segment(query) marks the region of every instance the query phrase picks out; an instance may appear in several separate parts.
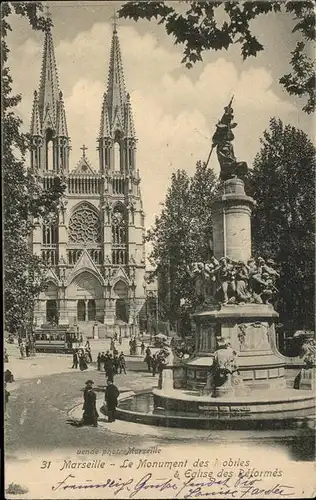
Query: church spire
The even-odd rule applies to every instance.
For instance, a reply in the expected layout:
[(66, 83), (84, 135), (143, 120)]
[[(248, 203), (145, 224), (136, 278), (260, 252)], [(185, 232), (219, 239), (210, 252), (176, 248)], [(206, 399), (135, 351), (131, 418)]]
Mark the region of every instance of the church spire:
[[(131, 108), (130, 97), (126, 90), (121, 53), (116, 22), (116, 16), (114, 15), (113, 29), (110, 53), (110, 59), (107, 86), (107, 91), (104, 95), (102, 107), (100, 129), (98, 141), (99, 145), (100, 171), (118, 169), (124, 172), (128, 172), (134, 168), (136, 144), (136, 137)], [(114, 153), (114, 148), (119, 149), (119, 155)]]
[(51, 29), (51, 18), (50, 13), (46, 13), (47, 21), (45, 31), (44, 47), (39, 88), (39, 92), (34, 92), (34, 97), (31, 127), (32, 144), (31, 159), (31, 167), (38, 169), (41, 173), (50, 172), (58, 173), (68, 171), (69, 163), (70, 139), (68, 135), (66, 116), (62, 93), (59, 89), (58, 75), (55, 57), (53, 39)]
[[(39, 104), (40, 116), (43, 126), (45, 121), (51, 128), (56, 129), (57, 123), (57, 114), (59, 98), (59, 86), (56, 62), (55, 57), (53, 40), (50, 23), (48, 21), (45, 31), (45, 38), (41, 72), (39, 92)], [(46, 17), (50, 18), (49, 13)]]
[(126, 101), (126, 93), (121, 54), (116, 22), (116, 17), (114, 14), (114, 20), (110, 56), (109, 72), (108, 76), (107, 93), (107, 99), (109, 119), (112, 127), (114, 126), (123, 127), (124, 116), (123, 115), (124, 105)]

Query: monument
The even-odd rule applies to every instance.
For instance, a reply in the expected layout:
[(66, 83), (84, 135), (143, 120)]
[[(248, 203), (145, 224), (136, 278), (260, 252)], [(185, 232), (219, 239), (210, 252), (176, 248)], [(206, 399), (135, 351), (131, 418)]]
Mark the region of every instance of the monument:
[(221, 169), (219, 190), (211, 206), (213, 225), (213, 257), (207, 262), (198, 262), (191, 264), (190, 271), (195, 281), (197, 308), (193, 318), (196, 324), (195, 353), (186, 360), (167, 362), (168, 377), (162, 376), (162, 386), (153, 390), (154, 414), (166, 415), (166, 424), (159, 422), (158, 425), (181, 425), (177, 420), (177, 415), (184, 425), (200, 426), (204, 422), (240, 419), (251, 421), (301, 417), (311, 415), (315, 406), (315, 391), (288, 386), (285, 376), (286, 357), (279, 353), (276, 346), (275, 323), (278, 315), (273, 306), (273, 299), (277, 291), (275, 284), (279, 275), (274, 261), (252, 256), (251, 243), (251, 211), (256, 202), (245, 193), (244, 183), (248, 170), (247, 164), (236, 159), (232, 142), (234, 138), (233, 130), (235, 126), (231, 100), (218, 124), (213, 139)]

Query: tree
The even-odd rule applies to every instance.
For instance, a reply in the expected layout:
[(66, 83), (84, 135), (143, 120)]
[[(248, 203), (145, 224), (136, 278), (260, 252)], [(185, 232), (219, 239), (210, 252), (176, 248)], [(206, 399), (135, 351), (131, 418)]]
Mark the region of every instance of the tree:
[(38, 294), (45, 286), (45, 267), (39, 258), (33, 255), (29, 243), (34, 225), (34, 220), (38, 218), (47, 219), (58, 211), (60, 199), (65, 187), (63, 181), (60, 177), (56, 177), (52, 187), (47, 190), (43, 189), (37, 175), (29, 170), (26, 163), (26, 155), (29, 149), (29, 136), (20, 132), (21, 120), (15, 113), (15, 109), (22, 99), (21, 95), (12, 95), (12, 79), (8, 65), (9, 55), (9, 49), (6, 42), (6, 36), (11, 27), (8, 22), (8, 16), (13, 13), (27, 18), (34, 29), (44, 29), (48, 20), (39, 15), (43, 8), (41, 2), (3, 2), (1, 8), (2, 42), (1, 46), (2, 58), (2, 112), (3, 138), (2, 149), (3, 214), (4, 262), (4, 276), (5, 328), (12, 332), (16, 332), (30, 320), (35, 299)]
[(205, 162), (198, 161), (196, 165), (196, 170), (190, 182), (190, 204), (191, 226), (191, 233), (190, 231), (192, 249), (191, 250), (191, 257), (192, 261), (205, 261), (209, 259), (212, 245), (212, 230), (213, 230), (211, 209), (210, 205), (215, 193), (217, 185), (217, 179), (213, 170), (207, 167)]
[(281, 322), (287, 331), (314, 327), (314, 235), (315, 171), (315, 147), (304, 132), (273, 118), (270, 122), (270, 128), (264, 132), (261, 150), (256, 157), (250, 180), (250, 193), (257, 202), (252, 219), (252, 234), (254, 254), (273, 259), (279, 265), (281, 277), (278, 282), (279, 300), (277, 307)]
[(155, 269), (151, 277), (157, 276), (159, 285), (159, 292), (160, 314), (163, 319), (170, 321), (173, 327), (179, 322), (187, 321), (188, 315), (195, 303), (194, 284), (187, 267), (195, 261), (206, 260), (210, 257), (210, 242), (212, 235), (212, 226), (210, 204), (215, 192), (216, 178), (212, 169), (206, 167), (205, 163), (197, 162), (195, 174), (190, 178), (184, 170), (179, 170), (173, 174), (161, 215), (156, 218), (154, 226), (147, 234), (147, 240), (152, 243), (153, 249), (149, 257)]
[[(157, 20), (158, 24), (163, 24), (168, 35), (173, 35), (176, 44), (184, 44), (183, 61), (188, 69), (195, 63), (202, 60), (202, 54), (208, 50), (219, 50), (226, 49), (233, 44), (239, 44), (241, 48), (241, 54), (244, 60), (250, 56), (255, 56), (264, 49), (257, 36), (251, 32), (251, 23), (254, 19), (267, 13), (284, 11), (293, 17), (296, 23), (292, 31), (300, 33), (302, 40), (298, 42), (291, 59), (292, 73), (282, 76), (280, 82), (289, 93), (302, 97), (307, 97), (307, 102), (302, 109), (308, 113), (315, 111), (315, 62), (307, 54), (306, 42), (315, 41), (315, 11), (313, 2), (300, 0), (284, 2), (276, 1), (265, 1), (241, 2), (229, 1), (213, 1), (197, 1), (177, 2), (173, 3), (161, 1), (136, 2), (130, 1), (123, 5), (119, 11), (121, 17), (130, 18), (136, 21), (140, 19)], [(217, 14), (218, 9), (224, 10), (226, 15), (226, 21), (220, 24)], [(182, 8), (184, 3), (188, 4), (188, 9), (179, 11), (179, 3)]]
[(188, 283), (185, 279), (187, 276), (186, 264), (188, 260), (190, 250), (187, 244), (187, 238), (190, 228), (190, 221), (188, 216), (189, 196), (189, 186), (190, 182), (187, 173), (183, 170), (179, 170), (171, 175), (171, 184), (167, 191), (165, 202), (160, 216), (156, 217), (153, 229), (149, 230), (147, 234), (147, 241), (150, 241), (153, 247), (152, 251), (149, 257), (151, 264), (156, 267), (153, 276), (157, 276), (159, 285), (159, 292), (160, 314), (163, 319), (167, 319), (174, 326), (178, 318), (178, 312), (181, 298), (187, 294), (187, 287)]

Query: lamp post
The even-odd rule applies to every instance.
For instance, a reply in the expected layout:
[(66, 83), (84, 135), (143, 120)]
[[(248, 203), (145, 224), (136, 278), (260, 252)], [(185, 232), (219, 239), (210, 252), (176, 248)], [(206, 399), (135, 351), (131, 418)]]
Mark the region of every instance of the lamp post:
[(65, 312), (66, 314), (65, 307), (65, 288), (66, 272), (67, 264), (63, 256), (59, 259), (59, 265), (61, 284), (61, 288), (62, 294), (60, 302), (59, 313), (59, 318), (61, 318), (63, 322), (65, 319)]

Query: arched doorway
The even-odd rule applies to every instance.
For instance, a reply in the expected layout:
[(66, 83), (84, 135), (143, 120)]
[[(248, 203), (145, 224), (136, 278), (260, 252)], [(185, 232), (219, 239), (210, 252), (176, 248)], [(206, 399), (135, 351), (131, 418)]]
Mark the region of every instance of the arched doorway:
[(81, 299), (79, 299), (77, 303), (77, 317), (78, 321), (85, 321), (86, 313), (86, 307), (85, 300)]
[(103, 322), (104, 318), (104, 309), (105, 305), (104, 301), (102, 284), (100, 282), (91, 272), (85, 270), (76, 276), (67, 289), (67, 295), (69, 299), (76, 301), (77, 309), (77, 321), (81, 323), (84, 322)]
[(57, 300), (53, 300), (51, 299), (46, 301), (46, 322), (49, 323), (58, 323), (58, 313)]
[(115, 310), (116, 322), (121, 322), (128, 323), (129, 317), (129, 310), (128, 289), (127, 284), (120, 280), (116, 284), (114, 287), (114, 291), (117, 298), (116, 299)]
[(88, 302), (88, 321), (95, 321), (96, 319), (96, 303), (94, 299), (90, 299)]

